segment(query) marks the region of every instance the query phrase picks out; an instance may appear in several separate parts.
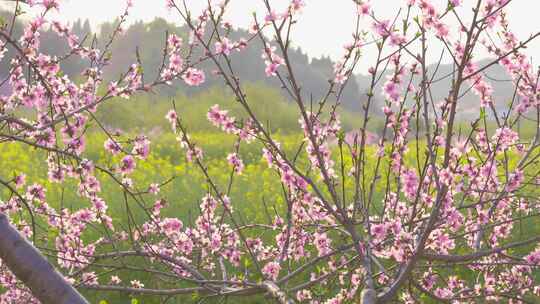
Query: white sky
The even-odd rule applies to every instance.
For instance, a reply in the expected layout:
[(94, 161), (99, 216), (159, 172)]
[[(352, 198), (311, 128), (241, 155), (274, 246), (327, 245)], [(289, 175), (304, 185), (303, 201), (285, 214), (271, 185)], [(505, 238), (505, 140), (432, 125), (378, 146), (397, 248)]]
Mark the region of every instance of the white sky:
[[(312, 57), (318, 57), (322, 55), (329, 55), (335, 59), (339, 58), (342, 52), (342, 46), (350, 40), (355, 21), (356, 9), (352, 0), (305, 0), (306, 6), (294, 33), (293, 41)], [(89, 19), (92, 25), (96, 26), (103, 22), (112, 20), (123, 12), (125, 5), (125, 0), (61, 0), (61, 14), (60, 19), (67, 21), (73, 21), (79, 18)], [(507, 10), (511, 26), (520, 39), (526, 39), (530, 34), (540, 31), (540, 0), (513, 0)], [(133, 0), (134, 6), (131, 10), (130, 22), (140, 20), (149, 21), (158, 16), (173, 22), (180, 23), (180, 17), (173, 11), (169, 11), (165, 6), (165, 0)], [(252, 12), (257, 12), (260, 17), (264, 16), (265, 12), (262, 0), (232, 0), (226, 18), (236, 26), (247, 27), (252, 19)], [(404, 0), (371, 0), (372, 4), (379, 19), (392, 19), (400, 6), (403, 6)], [(365, 50), (359, 72), (365, 72), (369, 63), (375, 61), (376, 51)], [(540, 39), (536, 40), (526, 52), (529, 56), (536, 57), (532, 64), (538, 64), (540, 53)], [(201, 9), (208, 0), (186, 0), (189, 6), (196, 11)], [(274, 0), (270, 2), (277, 8), (283, 7), (290, 1), (284, 0)], [(432, 51), (434, 61), (438, 58), (441, 49)], [(448, 0), (433, 0), (435, 4), (445, 5)], [(466, 6), (477, 2), (472, 0), (463, 0)], [(363, 25), (369, 27), (368, 22)]]

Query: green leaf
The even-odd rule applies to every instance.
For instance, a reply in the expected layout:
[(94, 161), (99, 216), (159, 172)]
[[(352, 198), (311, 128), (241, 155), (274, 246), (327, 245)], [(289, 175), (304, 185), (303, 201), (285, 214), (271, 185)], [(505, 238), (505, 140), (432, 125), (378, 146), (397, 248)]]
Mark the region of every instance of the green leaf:
[(136, 298), (132, 298), (131, 300), (131, 304), (139, 304), (139, 300)]
[(105, 300), (102, 300), (98, 303), (101, 304), (107, 304), (109, 303)]

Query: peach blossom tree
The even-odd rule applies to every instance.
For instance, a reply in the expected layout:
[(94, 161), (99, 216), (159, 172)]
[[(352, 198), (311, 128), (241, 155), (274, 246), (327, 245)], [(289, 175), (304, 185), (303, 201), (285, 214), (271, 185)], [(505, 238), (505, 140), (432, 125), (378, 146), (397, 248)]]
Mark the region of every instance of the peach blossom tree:
[[(62, 8), (59, 0), (14, 0), (16, 7), (30, 7), (40, 12), (25, 25), (24, 34), (17, 38), (12, 31), (17, 14), (0, 29), (0, 61), (8, 51), (12, 56), (7, 78), (1, 80), (0, 110), (0, 145), (19, 144), (45, 152), (46, 157), (34, 161), (47, 163), (49, 182), (62, 184), (72, 180), (83, 203), (74, 209), (48, 200), (45, 186), (17, 171), (14, 177), (0, 176), (3, 191), (0, 200), (0, 303), (87, 303), (81, 293), (92, 291), (154, 296), (163, 299), (185, 296), (185, 301), (200, 299), (250, 298), (261, 293), (277, 303), (419, 303), (425, 301), (456, 303), (483, 303), (487, 301), (530, 303), (540, 300), (540, 236), (536, 230), (526, 236), (518, 231), (523, 220), (538, 223), (539, 201), (532, 192), (539, 185), (540, 131), (540, 72), (522, 50), (540, 34), (535, 32), (521, 42), (511, 30), (506, 12), (512, 0), (406, 0), (393, 19), (381, 19), (366, 0), (356, 0), (356, 25), (328, 84), (327, 93), (318, 100), (308, 99), (290, 57), (294, 27), (308, 1), (291, 0), (284, 9), (277, 10), (271, 0), (260, 0), (266, 9), (264, 16), (254, 15), (248, 36), (234, 40), (229, 35), (233, 25), (225, 19), (231, 1), (209, 1), (203, 11), (195, 13), (187, 0), (163, 1), (189, 30), (185, 38), (168, 33), (156, 79), (147, 79), (138, 59), (114, 81), (105, 81), (104, 69), (111, 61), (110, 45), (121, 33), (129, 14), (130, 0), (108, 42), (96, 44), (70, 33), (69, 27), (51, 17), (51, 12)], [(150, 137), (115, 134), (101, 124), (94, 113), (102, 105), (183, 81), (188, 86), (200, 86), (211, 75), (220, 78), (244, 111), (243, 118), (235, 118), (219, 103), (209, 109), (207, 117), (217, 130), (234, 136), (238, 143), (226, 158), (230, 165), (228, 188), (221, 186), (210, 173), (203, 148), (190, 137), (189, 118), (172, 102), (166, 118), (178, 140), (178, 151), (204, 175), (206, 192), (192, 224), (166, 215), (167, 203), (182, 203), (182, 197), (160, 198), (160, 188), (169, 186), (163, 181), (139, 185), (131, 177), (150, 154)], [(299, 117), (298, 131), (304, 135), (294, 154), (288, 153), (252, 109), (253, 104), (232, 64), (249, 44), (259, 46), (267, 77), (276, 80), (297, 109)], [(263, 204), (259, 201), (237, 202), (227, 196), (245, 166), (237, 147), (255, 142), (263, 146), (259, 154), (282, 189), (283, 205), (264, 221), (244, 220), (241, 204)], [(358, 94), (360, 131), (346, 141), (338, 113), (341, 103), (341, 94), (355, 72), (368, 73), (371, 82), (366, 95)], [(514, 90), (503, 111), (496, 105), (492, 81), (484, 72), (495, 64), (505, 69)], [(102, 149), (119, 160), (113, 163), (88, 160), (85, 143), (89, 123), (107, 136)], [(48, 27), (69, 43), (70, 51), (61, 57), (40, 53), (40, 31)], [(367, 139), (377, 94), (383, 96), (384, 127), (375, 145)], [(432, 45), (439, 45), (452, 60), (452, 73), (442, 76), (430, 63)], [(89, 63), (77, 81), (63, 74), (59, 63), (71, 57), (83, 58)], [(463, 129), (458, 117), (465, 94), (474, 93), (475, 118)], [(120, 203), (129, 217), (136, 208), (145, 215), (143, 221), (133, 218), (124, 225), (114, 220), (107, 206)], [(124, 202), (104, 201), (99, 176), (103, 175), (124, 198)], [(375, 48), (378, 55), (367, 71), (358, 71), (364, 48)], [(431, 86), (443, 79), (451, 80), (444, 99), (434, 100)], [(124, 272), (145, 270), (154, 280), (122, 280)], [(517, 128), (520, 121), (534, 122), (534, 135), (521, 138)], [(478, 65), (477, 58), (483, 53), (490, 53), (489, 64)], [(359, 26), (368, 21), (370, 28)]]

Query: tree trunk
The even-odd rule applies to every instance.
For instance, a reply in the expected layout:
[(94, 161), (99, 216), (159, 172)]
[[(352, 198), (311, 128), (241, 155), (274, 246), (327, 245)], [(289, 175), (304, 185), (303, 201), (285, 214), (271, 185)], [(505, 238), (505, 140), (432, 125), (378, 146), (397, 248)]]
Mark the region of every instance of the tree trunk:
[(43, 255), (31, 244), (10, 224), (6, 215), (0, 212), (0, 259), (19, 280), (27, 286), (35, 297), (44, 304), (88, 304), (85, 298), (80, 295), (77, 290), (68, 283), (60, 273), (56, 271)]
[(364, 289), (361, 294), (361, 299), (360, 304), (374, 304), (377, 302), (377, 298), (376, 293), (373, 289)]

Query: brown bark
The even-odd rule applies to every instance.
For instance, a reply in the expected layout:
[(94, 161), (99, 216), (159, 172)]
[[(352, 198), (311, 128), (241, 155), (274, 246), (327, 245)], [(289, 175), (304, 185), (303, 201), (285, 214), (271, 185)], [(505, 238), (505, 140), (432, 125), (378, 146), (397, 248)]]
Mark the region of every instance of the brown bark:
[(10, 224), (6, 215), (0, 212), (0, 259), (19, 280), (27, 286), (35, 297), (44, 304), (88, 304), (85, 298), (81, 296), (47, 260), (35, 247), (31, 244)]
[(287, 294), (280, 289), (274, 282), (270, 281), (265, 281), (261, 284), (267, 291), (269, 295), (270, 296), (275, 299), (278, 303), (283, 304), (294, 304), (295, 302), (287, 296)]
[(377, 301), (377, 297), (376, 292), (372, 289), (364, 289), (361, 294), (361, 299), (360, 304), (375, 304)]

